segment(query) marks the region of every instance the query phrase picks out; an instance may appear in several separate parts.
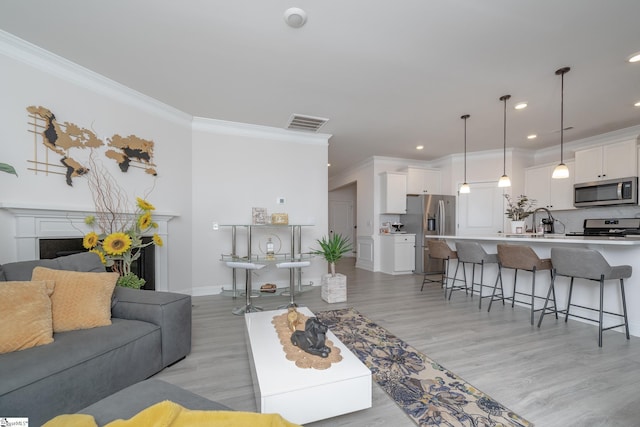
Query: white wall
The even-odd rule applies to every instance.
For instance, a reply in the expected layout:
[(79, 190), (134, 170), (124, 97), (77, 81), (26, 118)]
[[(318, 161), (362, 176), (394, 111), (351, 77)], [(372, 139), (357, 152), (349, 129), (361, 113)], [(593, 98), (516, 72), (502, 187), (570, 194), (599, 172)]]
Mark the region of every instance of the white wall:
[[(15, 218), (1, 205), (24, 205), (63, 209), (94, 210), (93, 201), (85, 180), (77, 177), (70, 188), (62, 175), (47, 176), (29, 171), (27, 159), (33, 159), (34, 135), (29, 132), (27, 106), (41, 105), (51, 110), (60, 122), (71, 122), (85, 128), (92, 128), (102, 140), (117, 133), (124, 136), (132, 134), (154, 141), (158, 177), (154, 178), (136, 169), (123, 174), (114, 164), (104, 163), (133, 199), (154, 187), (148, 198), (158, 212), (177, 215), (169, 223), (168, 237), (162, 250), (168, 253), (169, 290), (190, 293), (216, 293), (231, 275), (219, 260), (221, 252), (231, 249), (224, 230), (214, 233), (211, 226), (212, 221), (223, 223), (250, 223), (252, 206), (266, 207), (271, 212), (288, 212), (290, 223), (316, 224), (303, 231), (302, 250), (309, 249), (327, 230), (327, 135), (311, 137), (292, 132), (232, 123), (202, 125), (206, 120), (195, 119), (190, 116), (27, 43), (0, 30), (0, 81), (4, 82), (0, 105), (3, 124), (0, 128), (0, 162), (14, 165), (19, 175), (0, 174), (0, 263), (16, 261)], [(302, 278), (319, 283), (320, 274), (326, 271), (326, 262), (317, 257)], [(278, 196), (286, 197), (287, 204), (279, 207), (275, 202)]]
[[(251, 207), (265, 207), (269, 213), (288, 213), (289, 224), (309, 224), (314, 226), (302, 227), (302, 251), (307, 252), (313, 247), (317, 247), (315, 240), (327, 234), (328, 226), (327, 182), (328, 136), (294, 132), (197, 118), (194, 122), (192, 167), (193, 185), (193, 279), (194, 295), (218, 293), (222, 286), (229, 290), (233, 271), (220, 262), (220, 254), (231, 254), (231, 228), (222, 226), (215, 232), (211, 224), (251, 224)], [(290, 240), (286, 230), (269, 229), (255, 233), (252, 245), (252, 253), (260, 253), (260, 242), (273, 234), (273, 239), (282, 244), (281, 252), (288, 252)], [(254, 277), (255, 287), (266, 282), (288, 286), (289, 272), (269, 267), (261, 270)], [(326, 262), (321, 257), (315, 257), (311, 266), (303, 269), (302, 283), (314, 282), (319, 285), (321, 275), (327, 272)], [(238, 254), (246, 255), (246, 235), (243, 230), (238, 235)], [(284, 197), (287, 203), (279, 206), (276, 202), (278, 197)], [(238, 281), (242, 289), (244, 285), (243, 273)]]

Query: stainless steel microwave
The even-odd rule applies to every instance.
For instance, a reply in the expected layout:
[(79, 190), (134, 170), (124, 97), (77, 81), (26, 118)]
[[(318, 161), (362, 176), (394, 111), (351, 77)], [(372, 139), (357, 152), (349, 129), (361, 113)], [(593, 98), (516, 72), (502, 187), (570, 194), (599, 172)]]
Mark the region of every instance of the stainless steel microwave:
[(638, 177), (627, 177), (625, 178), (597, 181), (586, 183), (574, 184), (574, 207), (580, 207), (630, 204), (638, 204)]

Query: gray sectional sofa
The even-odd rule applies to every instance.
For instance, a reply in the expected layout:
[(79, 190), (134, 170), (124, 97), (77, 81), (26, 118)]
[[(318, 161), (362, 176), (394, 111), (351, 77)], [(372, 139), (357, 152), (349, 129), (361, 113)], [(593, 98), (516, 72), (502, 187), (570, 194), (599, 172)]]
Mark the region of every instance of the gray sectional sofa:
[[(131, 385), (150, 377), (164, 368), (186, 356), (191, 350), (191, 296), (182, 294), (139, 290), (116, 287), (112, 304), (112, 325), (94, 328), (55, 333), (53, 343), (10, 353), (0, 354), (0, 415), (4, 417), (29, 417), (30, 425), (40, 425), (56, 415), (75, 412)], [(0, 265), (0, 287), (3, 281), (30, 280), (33, 267), (40, 266), (56, 269), (88, 272), (105, 270), (97, 255), (87, 252), (49, 260), (25, 261)]]

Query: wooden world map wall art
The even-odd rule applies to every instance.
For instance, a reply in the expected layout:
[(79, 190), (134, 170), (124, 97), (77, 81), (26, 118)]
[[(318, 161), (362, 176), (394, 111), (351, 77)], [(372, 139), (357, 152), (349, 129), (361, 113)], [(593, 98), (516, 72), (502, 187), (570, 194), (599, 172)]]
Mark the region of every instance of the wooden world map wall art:
[[(72, 178), (87, 174), (89, 170), (81, 161), (73, 155), (74, 150), (93, 149), (105, 146), (105, 142), (100, 139), (94, 132), (69, 122), (60, 123), (49, 109), (41, 106), (28, 106), (27, 110), (29, 114), (29, 132), (34, 133), (34, 158), (27, 161), (34, 165), (30, 170), (47, 174), (57, 174), (64, 175), (69, 186), (73, 185)], [(105, 157), (116, 162), (121, 172), (127, 172), (130, 167), (144, 169), (145, 173), (156, 176), (157, 174), (153, 160), (154, 142), (131, 135), (124, 137), (117, 134), (107, 139), (106, 147), (111, 147), (104, 152)], [(49, 159), (52, 152), (59, 157), (58, 163)]]

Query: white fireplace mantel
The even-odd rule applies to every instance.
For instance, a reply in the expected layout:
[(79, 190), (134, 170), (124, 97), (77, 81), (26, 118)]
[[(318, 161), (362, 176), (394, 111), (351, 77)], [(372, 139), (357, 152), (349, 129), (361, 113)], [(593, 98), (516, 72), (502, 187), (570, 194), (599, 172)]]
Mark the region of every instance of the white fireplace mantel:
[[(95, 215), (95, 211), (89, 208), (69, 208), (11, 203), (0, 203), (0, 209), (5, 209), (15, 217), (16, 223), (16, 237), (17, 261), (39, 259), (39, 253), (40, 239), (53, 238), (81, 238), (93, 229), (83, 221), (89, 215)], [(168, 229), (168, 224), (171, 219), (180, 215), (153, 212), (153, 221), (159, 225), (155, 231), (162, 239), (165, 244), (161, 247), (155, 246), (155, 270), (156, 290), (163, 291), (168, 291), (168, 255), (166, 246), (169, 242)]]

